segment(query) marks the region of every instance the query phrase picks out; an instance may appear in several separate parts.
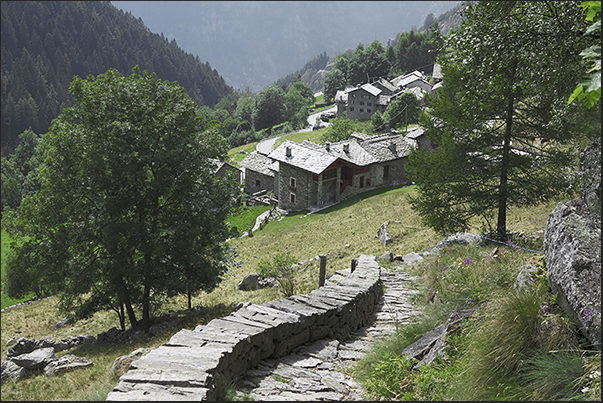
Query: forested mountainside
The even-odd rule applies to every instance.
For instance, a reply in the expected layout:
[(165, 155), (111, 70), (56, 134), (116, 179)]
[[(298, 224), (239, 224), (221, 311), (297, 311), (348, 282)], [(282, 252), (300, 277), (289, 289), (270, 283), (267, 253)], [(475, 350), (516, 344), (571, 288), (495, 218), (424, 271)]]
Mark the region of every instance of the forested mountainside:
[[(426, 38), (431, 31), (431, 27), (436, 24), (439, 33), (445, 37), (451, 30), (459, 27), (463, 16), (462, 12), (470, 2), (465, 1), (458, 4), (452, 9), (436, 17), (430, 12), (426, 17), (424, 23), (421, 27), (414, 27), (408, 32), (400, 32), (383, 45), (385, 49), (390, 47), (398, 54), (399, 74), (407, 73), (416, 69), (423, 69), (427, 65), (434, 62), (435, 54), (428, 55), (425, 48), (427, 44)], [(322, 53), (312, 59), (299, 70), (275, 81), (275, 85), (288, 86), (298, 79), (309, 86), (315, 91), (320, 91), (323, 87), (325, 74), (332, 68), (339, 54), (329, 57), (326, 53)], [(351, 57), (355, 50), (350, 48), (340, 53), (347, 53)], [(426, 73), (431, 74), (431, 66)], [(404, 43), (400, 45), (401, 38)], [(416, 44), (411, 48), (412, 43)]]
[(7, 155), (16, 147), (19, 134), (30, 127), (36, 134), (44, 133), (63, 108), (71, 104), (68, 88), (75, 76), (99, 75), (114, 67), (125, 75), (130, 75), (134, 66), (156, 73), (158, 78), (178, 82), (199, 106), (206, 105), (212, 107), (224, 96), (234, 91), (217, 71), (197, 56), (184, 52), (174, 40), (170, 41), (162, 35), (152, 33), (140, 19), (115, 7), (108, 1), (1, 1), (1, 129), (2, 155)]

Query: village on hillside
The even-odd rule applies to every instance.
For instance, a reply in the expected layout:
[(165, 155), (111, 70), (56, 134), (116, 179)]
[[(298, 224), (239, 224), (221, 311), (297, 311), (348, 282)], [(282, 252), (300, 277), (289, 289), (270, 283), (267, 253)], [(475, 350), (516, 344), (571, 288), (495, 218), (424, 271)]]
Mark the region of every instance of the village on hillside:
[[(225, 162), (216, 162), (216, 174), (222, 175), (225, 170), (236, 170), (238, 179), (252, 203), (267, 203), (277, 205), (282, 209), (294, 211), (306, 210), (315, 211), (340, 202), (356, 194), (381, 186), (400, 186), (410, 184), (404, 166), (411, 151), (418, 148), (430, 150), (435, 147), (420, 127), (405, 134), (392, 129), (386, 133), (373, 136), (357, 132), (352, 133), (349, 139), (334, 143), (318, 144), (305, 139), (302, 143), (287, 141), (268, 154), (256, 150), (247, 155), (240, 163), (240, 169)], [(435, 64), (432, 81), (421, 72), (416, 71), (388, 80), (380, 78), (372, 82), (338, 91), (335, 97), (336, 117), (346, 116), (352, 120), (369, 120), (376, 111), (383, 113), (391, 102), (405, 92), (412, 92), (422, 103), (424, 95), (438, 89), (441, 85), (441, 76), (439, 65)]]

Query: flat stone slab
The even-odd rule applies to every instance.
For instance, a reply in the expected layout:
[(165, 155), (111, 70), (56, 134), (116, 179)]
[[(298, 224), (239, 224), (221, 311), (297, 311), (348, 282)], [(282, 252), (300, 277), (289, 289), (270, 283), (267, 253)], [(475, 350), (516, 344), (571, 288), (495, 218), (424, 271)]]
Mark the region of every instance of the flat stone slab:
[(208, 400), (208, 389), (201, 387), (186, 387), (165, 385), (132, 383), (122, 382), (115, 387), (113, 391), (108, 394), (107, 401), (199, 401)]

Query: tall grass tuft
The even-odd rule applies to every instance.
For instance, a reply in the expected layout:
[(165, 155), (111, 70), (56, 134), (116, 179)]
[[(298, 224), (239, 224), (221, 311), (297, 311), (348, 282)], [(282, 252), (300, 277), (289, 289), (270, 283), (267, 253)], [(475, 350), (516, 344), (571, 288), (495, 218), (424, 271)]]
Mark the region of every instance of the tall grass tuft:
[(457, 397), (463, 400), (493, 400), (503, 392), (501, 380), (508, 379), (524, 368), (532, 350), (536, 348), (534, 337), (540, 323), (540, 306), (547, 294), (537, 289), (527, 292), (508, 292), (484, 306), (481, 313), (482, 317), (477, 326), (470, 326), (467, 330), (468, 343), (463, 360), (467, 362), (466, 370), (460, 375), (457, 385)]

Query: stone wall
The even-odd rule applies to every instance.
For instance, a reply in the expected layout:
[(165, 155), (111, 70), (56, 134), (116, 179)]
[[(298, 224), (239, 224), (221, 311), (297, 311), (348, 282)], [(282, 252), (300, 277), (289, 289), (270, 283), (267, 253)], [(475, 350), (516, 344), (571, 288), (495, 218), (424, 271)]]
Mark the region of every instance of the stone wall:
[(248, 304), (226, 317), (213, 320), (192, 330), (184, 329), (174, 335), (168, 342), (132, 363), (128, 372), (121, 376), (117, 385), (107, 396), (108, 401), (142, 400), (217, 400), (219, 388), (240, 377), (263, 359), (271, 357), (277, 358), (286, 355), (299, 346), (324, 338), (345, 339), (353, 331), (369, 323), (376, 308), (376, 304), (383, 291), (380, 278), (380, 268), (374, 256), (360, 255), (354, 273), (336, 284), (320, 287), (309, 293), (268, 302), (262, 305)]

